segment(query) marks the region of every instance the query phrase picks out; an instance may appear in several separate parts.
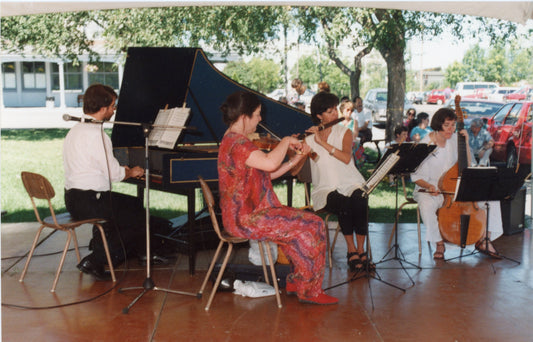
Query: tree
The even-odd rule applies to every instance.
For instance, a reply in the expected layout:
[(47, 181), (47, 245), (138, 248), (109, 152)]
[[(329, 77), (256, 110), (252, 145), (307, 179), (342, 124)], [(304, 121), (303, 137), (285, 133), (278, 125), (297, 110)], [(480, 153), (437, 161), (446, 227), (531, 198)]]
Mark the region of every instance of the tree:
[[(77, 44), (69, 40), (79, 29), (78, 24), (93, 22), (101, 27), (101, 36), (112, 48), (124, 50), (127, 46), (203, 46), (227, 53), (231, 51), (248, 54), (260, 52), (271, 40), (278, 39), (280, 32), (286, 32), (288, 15), (297, 18), (297, 25), (303, 29), (301, 39), (310, 42), (317, 42), (321, 36), (327, 44), (329, 58), (349, 77), (352, 94), (359, 93), (360, 60), (373, 49), (377, 49), (387, 63), (388, 83), (387, 140), (392, 139), (394, 127), (402, 121), (405, 86), (405, 71), (404, 60), (406, 41), (412, 37), (422, 34), (436, 37), (448, 26), (456, 37), (462, 38), (468, 35), (485, 32), (491, 40), (506, 39), (515, 32), (515, 24), (503, 21), (444, 14), (379, 9), (324, 7), (296, 7), (232, 6), (226, 7), (191, 7), (132, 9), (88, 12), (64, 14), (63, 22), (56, 20), (53, 26), (62, 28), (61, 23), (69, 24), (73, 31), (65, 39), (58, 33), (52, 34), (58, 39), (46, 39), (46, 44), (42, 40), (44, 33), (50, 26), (48, 21), (36, 20), (39, 30), (22, 30), (10, 29), (11, 24), (16, 23), (18, 19), (8, 18), (2, 21), (2, 42), (5, 46), (14, 45), (21, 49), (27, 44), (45, 48), (57, 54), (69, 55), (79, 46), (83, 48), (92, 44), (84, 31), (78, 35), (81, 42)], [(353, 49), (358, 49), (351, 68), (344, 63), (337, 52), (342, 42)]]
[(224, 69), (224, 73), (229, 77), (242, 84), (250, 88), (263, 93), (268, 93), (281, 86), (282, 84), (282, 78), (280, 74), (280, 69), (279, 65), (273, 62), (258, 58), (253, 58), (249, 63), (241, 62), (229, 62)]
[(77, 56), (86, 53), (94, 57), (98, 56), (92, 48), (94, 42), (87, 34), (86, 28), (89, 24), (94, 23), (94, 14), (91, 12), (85, 12), (65, 13), (59, 13), (38, 15), (7, 17), (3, 17), (1, 21), (1, 35), (0, 39), (3, 49), (10, 52), (29, 53), (52, 57), (58, 57), (68, 60), (77, 61)]

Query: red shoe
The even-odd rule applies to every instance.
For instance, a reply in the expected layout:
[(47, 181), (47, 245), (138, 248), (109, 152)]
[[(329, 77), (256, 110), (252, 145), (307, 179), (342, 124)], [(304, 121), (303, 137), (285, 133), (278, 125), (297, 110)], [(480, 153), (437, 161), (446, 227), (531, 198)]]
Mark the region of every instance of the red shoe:
[(286, 285), (285, 290), (288, 296), (289, 295), (296, 295), (297, 293), (297, 289), (295, 284), (291, 282), (286, 282)]
[(337, 304), (338, 303), (338, 299), (332, 296), (330, 296), (326, 294), (322, 291), (320, 294), (314, 297), (299, 297), (299, 301), (302, 303), (325, 305)]

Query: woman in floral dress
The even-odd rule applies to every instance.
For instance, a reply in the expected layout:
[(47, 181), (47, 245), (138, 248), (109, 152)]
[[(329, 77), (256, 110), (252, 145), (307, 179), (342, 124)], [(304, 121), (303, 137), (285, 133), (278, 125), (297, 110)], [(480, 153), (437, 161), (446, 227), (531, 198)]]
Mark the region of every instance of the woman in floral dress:
[[(278, 244), (293, 266), (293, 272), (287, 276), (287, 285), (286, 290), (288, 294), (296, 294), (301, 302), (317, 304), (334, 304), (338, 302), (336, 298), (325, 294), (322, 288), (325, 266), (326, 242), (326, 230), (322, 219), (312, 213), (282, 205), (274, 192), (271, 181), (292, 169), (309, 151), (309, 147), (293, 137), (284, 137), (275, 148), (268, 153), (263, 152), (248, 139), (248, 135), (255, 132), (257, 125), (261, 120), (261, 103), (258, 97), (249, 92), (239, 91), (229, 96), (221, 107), (224, 122), (229, 126), (220, 145), (218, 164), (220, 202), (224, 227), (231, 235), (256, 240), (268, 240)], [(302, 152), (283, 162), (289, 149)]]

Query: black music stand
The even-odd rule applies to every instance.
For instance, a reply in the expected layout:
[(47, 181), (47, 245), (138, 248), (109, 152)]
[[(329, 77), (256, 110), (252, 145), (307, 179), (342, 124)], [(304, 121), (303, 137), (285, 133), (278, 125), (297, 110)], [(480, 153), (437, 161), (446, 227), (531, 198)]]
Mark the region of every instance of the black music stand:
[(149, 201), (150, 179), (149, 145), (149, 136), (154, 125), (147, 123), (139, 124), (142, 128), (145, 140), (145, 182), (146, 196), (145, 194), (146, 202), (145, 206), (146, 214), (146, 277), (142, 286), (123, 288), (118, 289), (119, 293), (129, 290), (142, 290), (140, 294), (126, 307), (121, 311), (125, 314), (128, 314), (130, 308), (146, 293), (151, 290), (160, 291), (177, 294), (192, 296), (200, 298), (196, 293), (184, 292), (157, 287), (151, 277), (151, 259), (150, 236), (150, 208)]
[[(485, 236), (482, 243), (486, 244), (484, 249), (488, 250), (490, 239), (488, 235), (489, 217), (489, 201), (499, 201), (513, 198), (524, 183), (524, 179), (517, 175), (513, 168), (504, 168), (500, 169), (493, 167), (469, 167), (462, 171), (456, 196), (455, 201), (468, 202), (485, 202), (486, 213)], [(447, 261), (472, 255), (482, 252), (477, 250), (465, 255), (462, 254), (466, 241), (468, 226), (465, 228), (461, 224), (461, 254), (456, 257), (445, 260)], [(509, 258), (501, 254), (496, 251), (500, 257), (520, 264), (519, 261)]]
[[(400, 248), (398, 241), (399, 222), (398, 207), (398, 180), (401, 175), (409, 174), (415, 171), (424, 160), (436, 147), (436, 145), (432, 145), (415, 143), (405, 143), (403, 144), (391, 145), (384, 158), (389, 154), (398, 151), (400, 158), (397, 164), (393, 167), (389, 173), (390, 174), (396, 175), (395, 188), (396, 186), (395, 221), (394, 243), (389, 249), (379, 262), (375, 265), (394, 260), (398, 261), (401, 267), (408, 277), (413, 285), (415, 284), (413, 280), (407, 271), (404, 262), (419, 270), (421, 269), (421, 267), (406, 260), (404, 255)], [(387, 256), (393, 252), (393, 254), (390, 258), (386, 259)]]

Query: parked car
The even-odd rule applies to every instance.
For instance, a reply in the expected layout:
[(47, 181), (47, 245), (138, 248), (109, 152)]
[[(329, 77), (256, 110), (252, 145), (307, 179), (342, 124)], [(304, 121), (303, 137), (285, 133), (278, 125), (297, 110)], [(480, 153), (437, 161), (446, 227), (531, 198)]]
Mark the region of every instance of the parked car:
[(275, 90), (265, 95), (275, 100), (280, 101), (283, 97), (287, 98), (286, 90), (284, 89), (275, 89)]
[(492, 91), (491, 89), (483, 88), (478, 88), (480, 89), (475, 89), (474, 93), (467, 95), (466, 95), (462, 98), (484, 99), (486, 99), (488, 98), (488, 94)]
[(533, 87), (529, 86), (524, 86), (518, 90), (505, 96), (504, 95), (504, 100), (509, 101), (521, 101), (530, 99), (533, 94)]
[(528, 101), (526, 102), (511, 102), (506, 104), (494, 114), (492, 118), (488, 120), (487, 128), (493, 137), (495, 144), (490, 158), (495, 161), (502, 161), (506, 163), (507, 167), (516, 167), (517, 163), (531, 165), (532, 128), (533, 106), (533, 102)]
[(455, 90), (455, 94), (460, 95), (463, 97), (467, 95), (472, 94), (474, 93), (476, 89), (490, 89), (490, 90), (494, 89), (498, 87), (498, 84), (494, 82), (458, 82), (456, 85)]
[[(371, 89), (367, 92), (363, 102), (364, 107), (372, 113), (372, 119), (374, 124), (382, 124), (386, 123), (387, 95), (387, 88), (375, 88)], [(404, 103), (404, 109), (409, 108), (413, 105), (406, 97)]]
[(423, 94), (423, 92), (416, 92), (412, 91), (407, 93), (406, 96), (408, 100), (415, 104), (422, 104), (424, 99)]
[(493, 92), (488, 95), (488, 100), (504, 101), (504, 96), (513, 92), (519, 89), (520, 88), (514, 87), (498, 87), (500, 88), (496, 88)]
[(433, 89), (429, 94), (427, 98), (427, 103), (429, 104), (433, 104), (442, 105), (446, 100), (445, 94), (443, 89)]
[[(469, 127), (472, 119), (477, 118), (481, 118), (486, 123), (505, 103), (501, 101), (497, 101), (478, 99), (465, 98), (461, 98), (461, 107), (463, 114), (465, 127)], [(445, 107), (452, 108), (455, 112), (455, 99), (451, 98), (445, 103)]]

